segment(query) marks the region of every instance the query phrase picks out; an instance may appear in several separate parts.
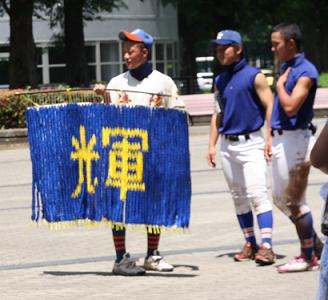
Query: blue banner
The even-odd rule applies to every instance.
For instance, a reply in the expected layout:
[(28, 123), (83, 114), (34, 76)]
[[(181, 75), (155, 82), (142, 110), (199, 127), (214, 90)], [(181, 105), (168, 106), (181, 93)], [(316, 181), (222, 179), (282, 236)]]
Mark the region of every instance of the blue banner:
[(97, 104), (69, 104), (29, 108), (27, 114), (28, 133), (33, 172), (32, 219), (36, 221), (42, 218), (51, 223), (81, 220), (89, 220), (99, 222), (108, 221), (114, 224), (129, 224), (185, 228), (189, 226), (191, 191), (190, 166), (187, 116), (185, 112), (171, 109), (152, 109), (145, 107), (131, 107)]

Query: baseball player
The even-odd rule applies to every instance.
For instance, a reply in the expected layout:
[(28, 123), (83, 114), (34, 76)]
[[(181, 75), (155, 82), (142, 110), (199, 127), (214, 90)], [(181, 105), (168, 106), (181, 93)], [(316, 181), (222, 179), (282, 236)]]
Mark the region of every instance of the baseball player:
[[(233, 199), (238, 220), (246, 242), (241, 251), (234, 256), (235, 261), (244, 261), (254, 259), (259, 265), (268, 265), (274, 263), (275, 255), (272, 249), (272, 229), (273, 225), (272, 206), (268, 198), (266, 177), (267, 171), (267, 164), (266, 160), (270, 160), (271, 152), (271, 140), (269, 123), (272, 110), (273, 97), (264, 75), (257, 69), (248, 65), (243, 55), (243, 43), (239, 33), (232, 30), (223, 30), (217, 34), (217, 38), (213, 41), (216, 45), (216, 56), (222, 66), (226, 66), (227, 70), (215, 78), (215, 82), (217, 110), (212, 117), (207, 159), (209, 164), (215, 168), (216, 162), (216, 144), (220, 134), (220, 148), (223, 171)], [(256, 215), (261, 235), (261, 244), (258, 246), (254, 232), (253, 210)], [(265, 120), (267, 124), (267, 138), (265, 143), (261, 130)]]
[(296, 228), (301, 248), (301, 254), (286, 264), (279, 267), (278, 273), (313, 270), (318, 268), (318, 259), (313, 251), (316, 250), (317, 257), (321, 255), (322, 243), (317, 237), (313, 227), (312, 213), (306, 202), (305, 194), (310, 166), (309, 155), (315, 141), (314, 135), (315, 129), (311, 122), (313, 117), (313, 105), (317, 87), (318, 73), (314, 65), (306, 59), (304, 54), (301, 50), (301, 33), (299, 27), (294, 24), (279, 24), (273, 28), (271, 36), (272, 50), (281, 64), (280, 75), (277, 81), (271, 122), (272, 132), (272, 189), (274, 202), (277, 207), (290, 218)]
[[(123, 54), (125, 63), (128, 71), (111, 79), (107, 86), (107, 93), (104, 85), (99, 84), (95, 85), (94, 90), (97, 94), (105, 95), (109, 102), (119, 105), (141, 105), (151, 107), (156, 107), (179, 108), (184, 107), (182, 100), (177, 97), (177, 87), (171, 78), (154, 69), (149, 61), (153, 42), (153, 37), (141, 29), (136, 29), (131, 32), (125, 31), (119, 33), (119, 37), (123, 42)], [(135, 262), (126, 250), (125, 243), (125, 228), (118, 229), (114, 227), (113, 232), (113, 237), (116, 254), (116, 259), (113, 269), (113, 273), (119, 275), (140, 275), (145, 274), (145, 270), (160, 271), (173, 271), (173, 266), (164, 261), (158, 250), (160, 234), (147, 232), (148, 242), (148, 248), (143, 267), (137, 266)]]

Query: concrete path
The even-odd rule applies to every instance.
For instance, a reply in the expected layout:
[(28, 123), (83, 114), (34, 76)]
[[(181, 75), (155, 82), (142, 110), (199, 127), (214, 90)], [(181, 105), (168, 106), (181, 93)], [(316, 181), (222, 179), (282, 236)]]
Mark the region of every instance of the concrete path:
[[(232, 256), (243, 245), (243, 239), (237, 224), (231, 199), (219, 164), (216, 170), (209, 169), (205, 160), (209, 128), (205, 126), (195, 126), (190, 128), (190, 146), (193, 188), (191, 224), (190, 233), (184, 234), (163, 234), (160, 248), (168, 261), (176, 266), (175, 271), (167, 274), (150, 272), (145, 277), (131, 278), (113, 276), (111, 272), (114, 258), (114, 252), (110, 229), (105, 226), (98, 228), (74, 228), (57, 231), (50, 231), (43, 225), (35, 226), (30, 220), (31, 186), (31, 165), (29, 157), (29, 150), (26, 144), (13, 144), (0, 149), (0, 299), (126, 299), (166, 299), (182, 300), (187, 299), (224, 299), (228, 300), (265, 299), (275, 300), (288, 299), (306, 300), (313, 299), (317, 288), (319, 272), (310, 272), (291, 274), (277, 274), (276, 267), (300, 253), (295, 231), (288, 219), (275, 209), (274, 249), (278, 255), (277, 263), (272, 266), (259, 267), (253, 262), (237, 263), (233, 261)], [(312, 168), (308, 190), (309, 202), (314, 212), (315, 226), (319, 230), (321, 201), (318, 192), (321, 184), (327, 181), (327, 176)], [(128, 249), (134, 257), (139, 257), (141, 263), (146, 247), (146, 238), (144, 233), (128, 231), (127, 242)], [(315, 120), (322, 128), (324, 118)]]

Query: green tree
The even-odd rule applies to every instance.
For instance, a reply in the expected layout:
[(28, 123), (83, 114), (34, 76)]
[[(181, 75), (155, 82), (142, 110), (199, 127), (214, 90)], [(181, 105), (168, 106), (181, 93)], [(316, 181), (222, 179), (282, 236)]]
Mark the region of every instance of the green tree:
[(64, 0), (64, 30), (65, 52), (66, 61), (67, 79), (67, 83), (72, 86), (87, 85), (89, 84), (86, 53), (84, 43), (83, 18), (83, 7), (85, 4), (85, 0), (78, 1), (70, 0)]
[(10, 17), (10, 47), (9, 70), (9, 84), (11, 89), (16, 88), (22, 88), (27, 86), (36, 87), (38, 84), (38, 79), (36, 63), (36, 50), (33, 35), (33, 24), (32, 20), (34, 8), (34, 0), (1, 0), (2, 7)]
[(80, 86), (89, 84), (86, 55), (84, 43), (84, 32), (83, 30), (84, 20), (91, 20), (97, 17), (97, 13), (105, 10), (109, 12), (114, 8), (118, 8), (124, 6), (123, 0), (63, 0), (59, 1), (49, 0), (0, 0), (1, 6), (10, 17), (10, 47), (9, 70), (9, 82), (10, 88), (22, 88), (28, 86), (37, 87), (38, 81), (36, 54), (36, 49), (33, 36), (33, 15), (42, 17), (42, 10), (51, 15), (51, 24), (61, 24), (64, 32), (64, 38), (67, 73), (67, 82), (72, 86)]
[(184, 74), (195, 74), (195, 56), (202, 56), (211, 54), (211, 45), (209, 41), (214, 38), (216, 33), (220, 30), (228, 28), (235, 29), (242, 33), (245, 43), (247, 53), (252, 56), (261, 56), (265, 58), (273, 58), (270, 49), (270, 33), (273, 26), (281, 22), (294, 22), (299, 25), (303, 33), (303, 39), (304, 49), (309, 59), (313, 61), (320, 71), (328, 70), (328, 2), (324, 0), (241, 0), (220, 1), (214, 0), (193, 1), (191, 0), (163, 0), (162, 3), (172, 3), (178, 8), (179, 26), (179, 32), (181, 44), (182, 64), (185, 67)]
[[(303, 34), (303, 44), (306, 55), (310, 58), (320, 71), (328, 71), (328, 17), (328, 2), (324, 0), (294, 0), (290, 3), (291, 7), (289, 12), (284, 11), (284, 16), (278, 21), (293, 21), (299, 25)], [(283, 6), (283, 1), (280, 0), (282, 8)]]
[(211, 41), (215, 36), (218, 31), (223, 29), (232, 28), (243, 32), (243, 25), (248, 23), (248, 6), (251, 5), (251, 0), (240, 1), (238, 0), (223, 1), (209, 0), (198, 1), (180, 0), (163, 0), (163, 3), (172, 3), (177, 7), (178, 11), (179, 33), (181, 45), (182, 63), (184, 67), (184, 75), (195, 75), (196, 71), (195, 60), (195, 56), (204, 56), (213, 54), (213, 47)]
[[(303, 36), (303, 48), (307, 56), (317, 67), (321, 71), (328, 71), (328, 17), (328, 2), (324, 0), (291, 0), (287, 1), (281, 0), (254, 0), (249, 3), (250, 5), (247, 11), (249, 15), (247, 19), (255, 21), (251, 22), (245, 23), (243, 25), (253, 31), (257, 26), (259, 32), (266, 32), (268, 37), (273, 26), (282, 22), (295, 23), (300, 26)], [(258, 37), (257, 34), (254, 38)]]
[(63, 30), (66, 62), (67, 83), (71, 86), (86, 86), (89, 84), (88, 71), (84, 37), (84, 21), (86, 20), (90, 21), (96, 18), (99, 18), (97, 14), (102, 11), (110, 12), (115, 8), (119, 8), (125, 5), (122, 0), (63, 0), (59, 1), (47, 0), (42, 0), (43, 4), (47, 7), (47, 12), (51, 17), (51, 25), (61, 24)]

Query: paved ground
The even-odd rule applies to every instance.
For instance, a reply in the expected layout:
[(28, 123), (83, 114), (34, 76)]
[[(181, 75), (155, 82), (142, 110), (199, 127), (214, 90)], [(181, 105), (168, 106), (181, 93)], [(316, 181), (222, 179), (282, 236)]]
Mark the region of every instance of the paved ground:
[[(132, 278), (112, 276), (111, 272), (114, 256), (114, 252), (109, 228), (104, 226), (97, 229), (89, 228), (75, 228), (58, 231), (49, 231), (44, 225), (36, 226), (30, 222), (31, 182), (31, 166), (28, 147), (24, 144), (2, 147), (0, 151), (0, 258), (0, 299), (65, 299), (184, 299), (241, 299), (269, 299), (273, 300), (290, 299), (304, 300), (313, 299), (317, 287), (319, 272), (310, 272), (295, 274), (278, 274), (275, 268), (299, 252), (294, 229), (286, 218), (275, 209), (275, 228), (274, 232), (275, 250), (279, 258), (274, 266), (258, 267), (253, 262), (235, 263), (232, 258), (233, 253), (239, 249), (243, 242), (235, 217), (231, 200), (219, 165), (217, 170), (208, 169), (205, 159), (208, 135), (208, 126), (190, 128), (190, 142), (193, 188), (191, 229), (189, 234), (166, 234), (162, 236), (161, 248), (168, 261), (176, 266), (175, 272), (166, 274), (150, 273), (144, 277)], [(311, 172), (308, 194), (315, 218), (315, 227), (319, 229), (321, 201), (318, 195), (319, 186), (328, 179), (314, 168)], [(129, 250), (134, 256), (143, 258), (146, 242), (145, 234), (137, 232), (129, 232), (127, 241)], [(319, 119), (315, 121), (321, 126), (325, 120)]]

